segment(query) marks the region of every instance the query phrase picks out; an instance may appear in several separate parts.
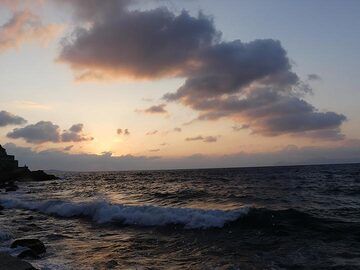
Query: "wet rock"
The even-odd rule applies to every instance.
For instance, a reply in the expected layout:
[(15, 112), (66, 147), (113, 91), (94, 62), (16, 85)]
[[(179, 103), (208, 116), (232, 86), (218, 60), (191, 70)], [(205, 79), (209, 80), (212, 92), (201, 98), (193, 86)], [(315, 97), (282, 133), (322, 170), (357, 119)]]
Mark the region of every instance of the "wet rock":
[(17, 258), (16, 258), (4, 253), (0, 253), (0, 269), (3, 270), (36, 270), (30, 263), (23, 261)]
[(0, 207), (0, 211), (4, 210), (4, 208), (1, 204)]
[(30, 249), (38, 255), (39, 255), (46, 252), (46, 248), (45, 246), (40, 240), (36, 239), (17, 239), (11, 244), (11, 248), (15, 248), (19, 246), (24, 247), (26, 247)]

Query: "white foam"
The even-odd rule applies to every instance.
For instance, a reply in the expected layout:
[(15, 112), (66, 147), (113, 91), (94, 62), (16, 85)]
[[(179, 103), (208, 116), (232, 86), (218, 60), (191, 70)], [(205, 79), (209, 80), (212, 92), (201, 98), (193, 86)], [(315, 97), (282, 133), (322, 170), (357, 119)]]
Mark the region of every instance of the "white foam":
[(132, 206), (120, 204), (111, 204), (105, 201), (81, 202), (80, 203), (57, 200), (41, 201), (30, 201), (19, 198), (8, 198), (6, 199), (0, 199), (0, 204), (7, 208), (17, 208), (38, 211), (42, 213), (64, 217), (76, 217), (81, 216), (90, 218), (98, 223), (120, 222), (124, 224), (144, 226), (162, 226), (172, 224), (178, 224), (182, 225), (186, 228), (200, 228), (223, 227), (226, 223), (237, 219), (248, 212), (248, 208), (242, 208), (230, 211), (216, 210), (207, 210), (188, 208), (184, 208), (162, 207), (149, 205), (139, 206)]

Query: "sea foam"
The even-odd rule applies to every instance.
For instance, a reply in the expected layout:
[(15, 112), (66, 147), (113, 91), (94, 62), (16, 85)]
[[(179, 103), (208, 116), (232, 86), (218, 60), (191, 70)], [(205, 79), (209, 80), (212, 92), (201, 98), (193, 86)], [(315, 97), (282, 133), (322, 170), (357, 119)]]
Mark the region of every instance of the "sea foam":
[(40, 212), (46, 214), (64, 217), (85, 217), (90, 218), (94, 221), (101, 224), (105, 223), (118, 222), (129, 225), (146, 226), (163, 226), (173, 224), (181, 225), (188, 229), (202, 228), (203, 229), (215, 227), (220, 228), (224, 226), (227, 222), (231, 222), (248, 213), (249, 209), (245, 207), (234, 210), (225, 211), (223, 210), (208, 210), (189, 208), (185, 208), (163, 207), (150, 205), (138, 206), (118, 204), (111, 204), (106, 201), (78, 202), (73, 202), (58, 200), (30, 201), (19, 198), (9, 198), (5, 199), (0, 199), (0, 204), (7, 208), (14, 208), (31, 210)]

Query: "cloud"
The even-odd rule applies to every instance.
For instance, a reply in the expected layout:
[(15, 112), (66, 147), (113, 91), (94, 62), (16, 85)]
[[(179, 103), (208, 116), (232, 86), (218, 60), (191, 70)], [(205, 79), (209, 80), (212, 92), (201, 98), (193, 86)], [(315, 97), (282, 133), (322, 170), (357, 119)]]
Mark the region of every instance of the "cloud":
[[(89, 17), (92, 23), (90, 28), (80, 27), (76, 28), (72, 34), (62, 42), (62, 47), (59, 57), (59, 61), (69, 64), (74, 70), (82, 73), (91, 72), (95, 74), (102, 74), (119, 77), (126, 76), (141, 78), (149, 78), (169, 76), (177, 76), (189, 72), (196, 63), (194, 56), (197, 52), (213, 43), (219, 37), (211, 18), (200, 13), (197, 17), (193, 17), (184, 11), (177, 15), (164, 8), (145, 11), (121, 9), (117, 8), (116, 1), (110, 1), (109, 6), (97, 5), (96, 11), (99, 16)], [(102, 16), (103, 13), (109, 13), (108, 7), (112, 5), (111, 12), (117, 12), (112, 16)], [(82, 8), (89, 8), (85, 0), (81, 4)], [(81, 2), (77, 1), (76, 7)]]
[(74, 125), (68, 130), (61, 132), (59, 126), (49, 121), (40, 121), (39, 123), (33, 124), (28, 125), (22, 128), (17, 128), (7, 134), (7, 138), (18, 139), (23, 139), (29, 143), (39, 144), (47, 142), (59, 143), (62, 142), (79, 142), (84, 141), (93, 140), (93, 138), (84, 136), (82, 133), (83, 125), (79, 124)]
[(359, 142), (352, 142), (328, 148), (326, 147), (306, 147), (300, 148), (296, 146), (284, 146), (284, 148), (278, 151), (254, 153), (241, 152), (229, 155), (211, 156), (198, 154), (187, 156), (174, 158), (158, 157), (152, 157), (125, 155), (121, 156), (86, 154), (72, 154), (58, 150), (48, 150), (37, 152), (28, 147), (19, 147), (12, 143), (4, 145), (9, 154), (14, 154), (21, 164), (25, 164), (29, 165), (31, 169), (52, 169), (63, 170), (86, 171), (124, 170), (147, 169), (169, 169), (192, 168), (210, 168), (256, 166), (289, 165), (301, 164), (348, 163), (360, 162), (360, 146)]
[[(69, 37), (63, 41), (58, 60), (67, 64), (78, 74), (92, 73), (102, 77), (120, 78), (125, 77), (142, 78), (185, 77), (185, 82), (174, 92), (165, 94), (163, 98), (166, 102), (177, 102), (198, 112), (198, 120), (206, 121), (228, 118), (236, 122), (247, 122), (252, 132), (266, 136), (290, 135), (318, 137), (322, 133), (326, 135), (323, 139), (341, 138), (341, 124), (347, 119), (344, 115), (329, 111), (320, 111), (303, 98), (313, 91), (308, 83), (301, 80), (294, 71), (286, 51), (278, 40), (270, 39), (259, 39), (249, 42), (238, 40), (224, 42), (221, 38), (221, 32), (216, 29), (212, 18), (201, 13), (194, 17), (185, 11), (175, 14), (164, 7), (146, 11), (129, 9), (130, 1), (110, 1), (104, 6), (99, 6), (95, 16), (94, 9), (96, 1), (89, 3), (85, 1), (76, 1), (73, 7), (77, 16), (90, 23), (85, 27), (80, 24)], [(165, 113), (164, 105), (147, 108), (149, 113)], [(320, 78), (315, 74), (310, 74), (308, 80)], [(86, 15), (77, 14), (84, 11)]]
[(33, 143), (37, 144), (47, 142), (60, 142), (60, 138), (61, 138), (58, 125), (56, 125), (49, 121), (41, 121), (37, 123), (29, 125), (23, 128), (17, 128), (7, 134), (7, 138), (17, 139), (22, 138), (29, 143)]
[(73, 147), (75, 145), (71, 145), (66, 147), (62, 150), (66, 151), (70, 151)]
[(22, 44), (36, 41), (45, 44), (49, 42), (52, 38), (60, 32), (61, 28), (60, 26), (52, 24), (44, 25), (41, 21), (39, 17), (28, 10), (23, 10), (21, 11), (15, 11), (9, 21), (4, 24), (0, 27), (0, 53), (13, 48), (19, 48)]
[(154, 131), (150, 131), (145, 134), (147, 135), (154, 135), (158, 133), (158, 130), (152, 130)]
[(74, 124), (73, 127), (72, 125), (68, 131), (63, 131), (63, 133), (61, 135), (61, 142), (76, 142), (89, 141), (94, 139), (91, 137), (87, 137), (82, 134), (83, 128), (83, 124), (79, 123), (80, 124)]
[(200, 135), (199, 136), (193, 137), (191, 137), (185, 138), (185, 141), (202, 141), (208, 143), (216, 142), (218, 138), (218, 135), (217, 137), (215, 136), (208, 136), (204, 137)]
[(118, 130), (117, 128), (117, 134), (120, 135), (126, 135), (124, 136), (130, 135), (130, 133), (128, 129), (123, 129), (119, 128)]
[(6, 111), (0, 111), (0, 127), (3, 127), (9, 125), (21, 125), (26, 123), (27, 121), (23, 118), (19, 116), (17, 116)]
[(322, 79), (319, 75), (315, 74), (308, 74), (307, 77), (308, 80), (311, 81), (317, 81)]
[(250, 125), (248, 124), (243, 124), (239, 126), (239, 125), (232, 126), (233, 131), (240, 131), (245, 129), (249, 129), (250, 127)]
[(173, 132), (180, 132), (183, 130), (181, 128), (177, 127), (176, 126), (173, 130), (175, 131)]
[(151, 114), (167, 114), (167, 110), (165, 109), (166, 105), (167, 104), (161, 104), (159, 105), (155, 105), (148, 108), (143, 111), (143, 112)]
[(150, 149), (149, 152), (159, 152), (161, 150), (159, 149)]

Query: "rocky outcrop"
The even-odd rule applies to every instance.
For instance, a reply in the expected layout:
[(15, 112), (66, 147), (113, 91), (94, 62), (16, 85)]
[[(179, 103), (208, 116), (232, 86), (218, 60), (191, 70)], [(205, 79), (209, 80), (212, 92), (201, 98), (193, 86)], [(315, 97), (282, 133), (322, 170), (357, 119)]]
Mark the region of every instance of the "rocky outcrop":
[(36, 270), (30, 263), (23, 261), (17, 258), (11, 256), (5, 253), (0, 253), (0, 269), (3, 270)]
[(12, 243), (10, 247), (12, 248), (21, 247), (25, 247), (31, 250), (34, 254), (39, 255), (40, 255), (46, 252), (46, 248), (45, 246), (40, 240), (36, 239), (17, 239)]
[[(48, 174), (41, 170), (33, 171), (29, 170), (27, 166), (21, 167), (18, 166), (18, 162), (13, 155), (8, 155), (5, 149), (0, 145), (0, 186), (1, 183), (17, 181), (42, 181), (58, 179), (56, 176)], [(13, 191), (14, 187), (12, 189), (8, 191)]]

